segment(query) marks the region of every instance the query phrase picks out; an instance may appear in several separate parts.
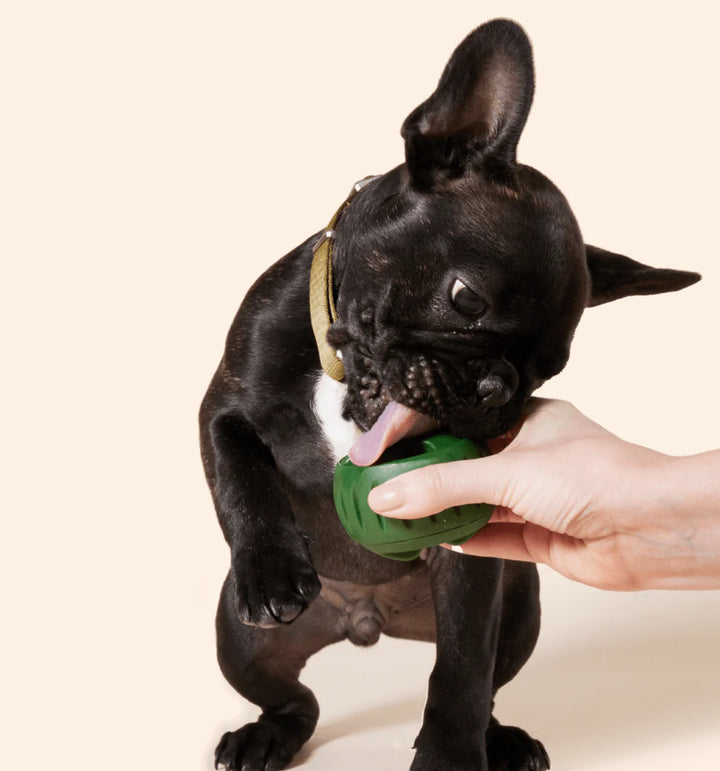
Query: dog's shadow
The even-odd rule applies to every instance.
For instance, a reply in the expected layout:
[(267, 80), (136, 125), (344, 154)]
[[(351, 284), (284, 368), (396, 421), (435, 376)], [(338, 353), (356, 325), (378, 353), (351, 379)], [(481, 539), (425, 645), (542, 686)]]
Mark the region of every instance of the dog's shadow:
[[(674, 627), (665, 621), (659, 628), (652, 613), (639, 626), (623, 623), (566, 643), (541, 645), (517, 679), (500, 691), (496, 713), (501, 721), (521, 726), (544, 742), (557, 768), (581, 768), (591, 757), (595, 763), (656, 749), (664, 743), (676, 742), (712, 732), (720, 722), (720, 625), (705, 617), (682, 613)], [(301, 767), (319, 747), (354, 733), (365, 733), (392, 725), (416, 723), (419, 730), (424, 699), (424, 673), (418, 672), (418, 687), (405, 688), (402, 698), (349, 712), (320, 723), (316, 734), (296, 757), (290, 769)]]
[(310, 740), (295, 757), (288, 770), (298, 768), (308, 761), (314, 750), (321, 746), (353, 733), (361, 733), (395, 724), (404, 723), (416, 718), (419, 729), (425, 695), (421, 689), (418, 692), (401, 699), (370, 707), (366, 707), (356, 712), (349, 713), (324, 723), (320, 721), (317, 731)]
[(683, 626), (657, 633), (629, 628), (609, 630), (603, 635), (559, 649), (540, 650), (515, 681), (500, 692), (498, 699), (498, 716), (529, 730), (544, 742), (558, 768), (581, 768), (590, 759), (600, 761), (656, 749), (662, 745), (714, 733), (720, 722), (720, 630), (717, 625)]

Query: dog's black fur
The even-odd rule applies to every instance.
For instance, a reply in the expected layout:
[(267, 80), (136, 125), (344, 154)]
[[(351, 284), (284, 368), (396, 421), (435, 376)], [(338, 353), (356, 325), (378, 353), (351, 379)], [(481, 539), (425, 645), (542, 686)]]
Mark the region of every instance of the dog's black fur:
[[(539, 627), (538, 577), (534, 565), (468, 557), (438, 548), (407, 564), (374, 555), (348, 539), (334, 510), (331, 488), (334, 461), (313, 404), (321, 368), (310, 325), (307, 288), (315, 235), (270, 268), (249, 291), (230, 330), (225, 354), (201, 408), (202, 457), (221, 525), (231, 551), (231, 568), (221, 595), (217, 621), (219, 662), (226, 679), (246, 698), (263, 708), (259, 720), (221, 738), (215, 763), (246, 771), (282, 769), (314, 731), (318, 715), (317, 700), (297, 679), (309, 655), (342, 638), (363, 645), (375, 643), (380, 633), (437, 642), (437, 656), (412, 770), (545, 769), (550, 765), (542, 745), (518, 728), (501, 726), (492, 716), (493, 694), (519, 671), (534, 647)], [(410, 114), (402, 127), (407, 162), (365, 186), (341, 219), (333, 258), (338, 317), (327, 337), (341, 352), (346, 371), (344, 417), (366, 431), (391, 398), (431, 416), (450, 432), (480, 440), (503, 433), (517, 421), (530, 393), (566, 365), (573, 333), (585, 307), (630, 295), (672, 291), (696, 282), (698, 274), (651, 268), (585, 244), (564, 196), (540, 172), (516, 162), (514, 152), (532, 102), (534, 79), (530, 41), (516, 24), (501, 19), (478, 28), (457, 48), (431, 97)], [(453, 300), (450, 292), (457, 278), (467, 287)]]

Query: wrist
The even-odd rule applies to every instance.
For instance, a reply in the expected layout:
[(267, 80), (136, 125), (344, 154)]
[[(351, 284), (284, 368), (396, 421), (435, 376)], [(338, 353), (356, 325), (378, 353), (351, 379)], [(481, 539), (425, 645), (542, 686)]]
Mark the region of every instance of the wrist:
[(643, 503), (637, 507), (631, 519), (633, 535), (641, 545), (642, 554), (647, 561), (647, 588), (668, 588), (689, 589), (720, 588), (720, 450), (691, 456), (658, 456), (653, 466), (653, 473), (646, 476), (647, 484), (642, 495)]

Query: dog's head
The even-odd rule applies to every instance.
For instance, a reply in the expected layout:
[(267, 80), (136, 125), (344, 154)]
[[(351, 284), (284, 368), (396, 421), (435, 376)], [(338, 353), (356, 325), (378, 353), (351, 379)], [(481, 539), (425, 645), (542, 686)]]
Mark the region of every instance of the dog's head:
[(649, 294), (677, 290), (698, 281), (697, 273), (653, 268), (585, 244), (571, 209), (560, 191), (540, 172), (516, 162), (516, 148), (532, 102), (534, 81), (531, 46), (523, 30), (511, 21), (497, 20), (479, 27), (461, 43), (446, 66), (435, 92), (409, 115), (402, 126), (407, 162), (368, 184), (355, 198), (340, 221), (334, 257), (338, 319), (330, 328), (327, 341), (341, 352), (348, 389), (346, 413), (367, 431), (390, 401), (397, 402), (429, 417), (458, 435), (479, 439), (501, 434), (514, 424), (531, 392), (565, 366), (576, 326), (585, 307), (636, 294)]

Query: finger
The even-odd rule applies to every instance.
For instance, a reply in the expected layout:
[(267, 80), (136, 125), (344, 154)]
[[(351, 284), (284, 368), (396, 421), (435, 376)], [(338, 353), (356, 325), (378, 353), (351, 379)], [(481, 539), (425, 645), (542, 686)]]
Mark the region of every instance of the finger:
[(624, 576), (597, 564), (588, 553), (586, 543), (566, 535), (555, 533), (533, 524), (490, 523), (460, 546), (442, 545), (448, 548), (470, 555), (546, 564), (568, 578), (601, 588), (623, 589), (632, 584)]
[(372, 490), (368, 498), (369, 505), (375, 512), (391, 517), (413, 519), (431, 515), (450, 507), (470, 503), (487, 503), (501, 506), (506, 504), (503, 493), (508, 464), (500, 455), (483, 458), (432, 465), (403, 474)]
[(489, 521), (492, 523), (510, 523), (521, 524), (526, 521), (524, 518), (516, 514), (507, 507), (497, 506), (494, 510)]
[(524, 525), (501, 523), (495, 524), (491, 523), (487, 525), (477, 534), (460, 546), (451, 546), (444, 544), (445, 547), (457, 551), (474, 556), (499, 558), (520, 561), (533, 562), (537, 561), (531, 553), (526, 543), (523, 531)]

